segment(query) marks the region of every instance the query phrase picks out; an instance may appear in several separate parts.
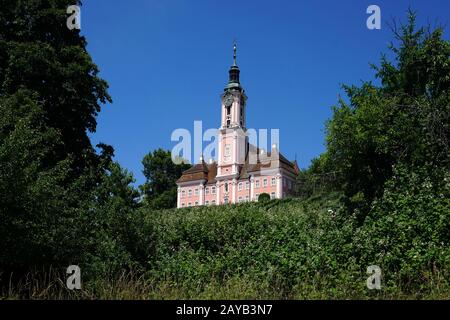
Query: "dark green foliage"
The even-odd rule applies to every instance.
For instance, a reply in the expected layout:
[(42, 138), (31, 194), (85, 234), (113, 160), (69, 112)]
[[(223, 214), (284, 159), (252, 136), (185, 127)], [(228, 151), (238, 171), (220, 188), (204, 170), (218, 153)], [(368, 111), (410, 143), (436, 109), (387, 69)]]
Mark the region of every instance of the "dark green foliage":
[[(225, 293), (225, 297), (294, 298), (356, 298), (412, 296), (416, 298), (432, 296), (435, 291), (444, 296), (449, 287), (448, 279), (449, 273), (448, 264), (450, 257), (448, 231), (449, 224), (448, 193), (436, 198), (444, 189), (430, 187), (428, 196), (417, 198), (424, 181), (417, 177), (410, 178), (403, 172), (401, 180), (407, 179), (416, 186), (413, 194), (407, 194), (411, 183), (397, 190), (392, 183), (388, 186), (390, 199), (379, 205), (363, 227), (358, 227), (355, 217), (348, 217), (338, 201), (339, 193), (300, 201), (292, 199), (224, 206), (190, 208), (147, 212), (146, 223), (153, 232), (154, 253), (151, 257), (149, 275), (154, 282), (165, 284), (179, 291), (175, 296), (179, 298), (197, 298), (203, 295), (217, 297), (217, 293), (211, 293), (209, 289), (212, 285), (219, 292), (233, 282), (236, 290), (252, 290), (248, 292), (235, 291)], [(382, 291), (368, 290), (366, 286), (366, 268), (374, 264), (380, 265), (383, 273)], [(431, 198), (435, 199), (431, 208), (427, 205)], [(434, 287), (438, 278), (440, 289)], [(419, 208), (414, 211), (411, 206)]]
[[(106, 162), (102, 164), (105, 171), (94, 168), (87, 170), (75, 180), (71, 178), (71, 165), (73, 160), (70, 156), (54, 165), (48, 159), (53, 157), (61, 142), (61, 136), (58, 131), (46, 125), (44, 113), (35, 101), (35, 97), (24, 89), (9, 97), (0, 99), (0, 112), (3, 116), (0, 120), (0, 201), (0, 247), (2, 254), (0, 258), (0, 265), (3, 271), (13, 271), (18, 274), (33, 267), (54, 265), (66, 267), (70, 264), (78, 264), (86, 270), (99, 274), (107, 272), (116, 272), (132, 262), (130, 255), (134, 255), (134, 261), (144, 264), (146, 257), (137, 252), (140, 247), (136, 244), (147, 235), (139, 232), (142, 225), (136, 212), (138, 192), (129, 185), (133, 180), (131, 175), (112, 162), (105, 151), (101, 157)], [(102, 179), (96, 184), (99, 175)]]
[(38, 0), (18, 1), (2, 0), (0, 15), (0, 97), (14, 94), (19, 88), (25, 88), (34, 94), (44, 113), (46, 125), (59, 131), (62, 142), (54, 152), (54, 156), (47, 160), (55, 163), (66, 158), (70, 152), (73, 158), (72, 166), (75, 174), (80, 173), (84, 167), (94, 165), (99, 161), (91, 145), (87, 132), (96, 132), (96, 117), (101, 108), (100, 105), (111, 100), (107, 92), (107, 83), (98, 77), (98, 70), (87, 51), (85, 38), (80, 36), (79, 30), (69, 30), (66, 26), (67, 15), (66, 10), (69, 5), (75, 5), (79, 1), (63, 0)]
[(299, 197), (305, 199), (317, 194), (331, 192), (341, 190), (339, 183), (338, 185), (339, 172), (333, 171), (327, 158), (328, 153), (323, 153), (318, 157), (313, 159), (309, 168), (300, 171), (297, 177), (295, 194)]
[(390, 47), (395, 55), (395, 63), (391, 63), (383, 56), (380, 67), (374, 67), (382, 83), (380, 89), (369, 83), (364, 83), (361, 87), (349, 86), (344, 87), (349, 98), (349, 103), (341, 100), (338, 107), (334, 108), (333, 118), (327, 123), (327, 139), (326, 166), (339, 173), (340, 183), (345, 192), (347, 206), (350, 211), (357, 209), (361, 214), (358, 221), (363, 222), (364, 217), (369, 211), (373, 200), (382, 196), (385, 182), (393, 176), (393, 165), (400, 164), (416, 167), (426, 166), (449, 167), (450, 79), (450, 42), (441, 38), (444, 31), (440, 28), (430, 31), (415, 26), (415, 14), (410, 12), (408, 24), (393, 32), (399, 45)]
[(146, 181), (140, 188), (144, 196), (144, 200), (147, 205), (153, 208), (171, 208), (176, 207), (177, 195), (177, 189), (176, 182), (180, 177), (183, 171), (187, 170), (190, 166), (189, 164), (182, 162), (179, 164), (174, 163), (171, 157), (171, 152), (162, 149), (158, 149), (147, 154), (142, 161), (144, 167), (143, 171)]
[(386, 272), (386, 281), (393, 280), (394, 276), (401, 277), (403, 284), (407, 284), (413, 287), (420, 287), (438, 270), (448, 273), (450, 264), (450, 175), (448, 170), (430, 167), (426, 168), (410, 168), (400, 165), (395, 167), (393, 176), (386, 184), (382, 198), (375, 202), (364, 224), (358, 231), (354, 241), (360, 242), (361, 259), (368, 264), (378, 264), (385, 270), (390, 270), (390, 273)]
[(58, 0), (31, 0), (27, 1), (1, 1), (0, 26), (0, 218), (0, 276), (8, 277), (8, 271), (18, 275), (35, 267), (46, 268), (51, 265), (56, 268), (65, 268), (71, 264), (79, 264), (85, 277), (117, 272), (125, 267), (145, 264), (147, 257), (140, 249), (139, 242), (147, 237), (147, 233), (142, 231), (142, 223), (136, 210), (138, 193), (130, 185), (132, 179), (131, 175), (112, 162), (113, 147), (103, 144), (99, 144), (100, 154), (96, 153), (90, 142), (87, 131), (95, 132), (97, 114), (101, 104), (111, 100), (106, 92), (107, 84), (97, 76), (98, 70), (86, 50), (86, 41), (77, 31), (66, 28), (67, 6), (77, 2)]
[(265, 193), (261, 193), (258, 197), (258, 201), (263, 201), (261, 202), (268, 201), (271, 199), (269, 194)]
[(53, 166), (47, 166), (48, 160), (54, 156), (54, 151), (62, 143), (60, 134), (54, 129), (45, 126), (45, 117), (34, 96), (22, 90), (9, 97), (0, 99), (0, 160), (0, 221), (1, 219), (0, 244), (1, 248), (0, 265), (5, 269), (13, 268), (22, 269), (33, 264), (47, 264), (66, 255), (72, 245), (66, 241), (67, 231), (71, 224), (68, 220), (76, 214), (77, 207), (73, 207), (73, 196), (65, 186), (71, 162), (69, 157)]
[[(97, 76), (98, 71), (86, 51), (85, 38), (65, 27), (67, 0), (30, 0), (26, 1), (0, 1), (0, 232), (0, 287), (4, 288), (11, 272), (20, 275), (34, 268), (45, 270), (53, 265), (59, 275), (70, 263), (81, 266), (87, 297), (112, 297), (125, 278), (107, 284), (123, 271), (136, 271), (139, 278), (133, 288), (121, 287), (123, 296), (130, 298), (129, 291), (144, 287), (138, 295), (148, 298), (381, 298), (449, 298), (450, 230), (449, 122), (450, 45), (439, 28), (431, 32), (415, 28), (414, 14), (410, 15), (409, 24), (394, 32), (400, 45), (392, 48), (397, 60), (393, 64), (384, 58), (376, 71), (382, 82), (380, 89), (368, 82), (359, 87), (345, 87), (350, 102), (341, 100), (327, 126), (327, 151), (298, 176), (299, 194), (303, 199), (270, 200), (269, 194), (260, 194), (258, 203), (165, 210), (175, 206), (177, 190), (175, 182), (190, 165), (173, 163), (170, 152), (159, 149), (148, 154), (143, 160), (146, 182), (141, 188), (144, 202), (142, 206), (131, 174), (113, 161), (114, 149), (102, 143), (96, 153), (86, 133), (95, 130), (100, 104), (109, 101), (106, 83)], [(366, 268), (374, 263), (383, 269), (382, 291), (368, 291), (366, 287)], [(43, 296), (48, 296), (54, 286), (44, 289)], [(17, 297), (29, 297), (26, 293), (18, 292)], [(63, 296), (72, 296), (62, 287)], [(341, 188), (344, 194), (332, 192)]]
[[(335, 200), (305, 202), (307, 210), (303, 210), (302, 203), (294, 200), (275, 200), (248, 204), (148, 212), (146, 222), (152, 226), (156, 251), (151, 260), (151, 276), (158, 280), (170, 279), (177, 286), (186, 288), (195, 287), (201, 290), (214, 280), (220, 283), (232, 277), (248, 277), (262, 288), (266, 286), (272, 290), (278, 288), (280, 296), (289, 295), (297, 284), (308, 278), (313, 278), (317, 274), (326, 275), (331, 269), (336, 271), (336, 258), (327, 250), (316, 251), (320, 248), (334, 246), (339, 244), (327, 241), (326, 233), (333, 228), (334, 223), (325, 209), (328, 204), (336, 208)], [(347, 229), (339, 232), (346, 233)], [(343, 241), (348, 237), (342, 237)]]

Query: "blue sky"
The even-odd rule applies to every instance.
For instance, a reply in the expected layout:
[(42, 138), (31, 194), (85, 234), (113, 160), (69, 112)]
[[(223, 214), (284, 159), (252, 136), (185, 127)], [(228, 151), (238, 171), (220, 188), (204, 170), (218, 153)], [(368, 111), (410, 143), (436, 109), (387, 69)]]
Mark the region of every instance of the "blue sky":
[[(241, 70), (241, 82), (248, 96), (247, 111), (247, 128), (279, 128), (281, 152), (291, 159), (296, 157), (301, 167), (307, 167), (312, 159), (324, 151), (324, 122), (331, 117), (331, 109), (342, 92), (340, 84), (360, 84), (362, 80), (375, 80), (369, 62), (378, 63), (381, 52), (386, 52), (388, 43), (393, 39), (387, 24), (394, 16), (404, 21), (409, 6), (418, 11), (420, 24), (438, 21), (449, 26), (450, 0), (393, 1), (314, 1), (210, 0), (138, 0), (128, 1), (88, 0), (83, 3), (81, 32), (87, 38), (89, 51), (100, 70), (100, 74), (109, 84), (113, 103), (104, 106), (98, 118), (97, 132), (91, 135), (94, 144), (101, 142), (111, 144), (115, 149), (116, 160), (135, 175), (138, 185), (144, 182), (141, 161), (145, 154), (159, 147), (170, 150), (177, 144), (170, 139), (172, 131), (178, 128), (185, 128), (193, 132), (194, 120), (202, 120), (204, 129), (218, 127), (220, 120), (220, 95), (227, 82), (228, 70), (232, 62), (232, 43), (235, 38), (238, 44), (238, 64)], [(381, 30), (370, 30), (366, 28), (367, 6), (375, 4), (381, 8), (382, 23)]]

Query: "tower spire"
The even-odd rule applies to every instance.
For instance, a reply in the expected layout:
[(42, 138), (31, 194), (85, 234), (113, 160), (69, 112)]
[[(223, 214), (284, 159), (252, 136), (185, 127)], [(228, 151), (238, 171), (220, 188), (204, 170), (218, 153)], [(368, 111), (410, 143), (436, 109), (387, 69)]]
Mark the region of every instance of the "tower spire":
[(233, 50), (233, 66), (237, 66), (236, 57), (237, 59), (237, 48), (236, 41), (234, 41)]
[(239, 77), (240, 71), (238, 66), (237, 65), (237, 48), (236, 41), (234, 41), (233, 50), (233, 64), (230, 69), (229, 72), (229, 80), (225, 90), (232, 89), (236, 89), (240, 90), (242, 89), (240, 85)]

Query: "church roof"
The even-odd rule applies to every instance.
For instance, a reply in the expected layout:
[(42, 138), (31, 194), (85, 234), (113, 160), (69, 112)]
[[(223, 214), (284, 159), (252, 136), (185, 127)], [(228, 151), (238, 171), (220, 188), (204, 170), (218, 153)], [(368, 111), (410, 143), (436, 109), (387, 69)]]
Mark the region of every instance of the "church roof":
[[(247, 179), (252, 175), (259, 175), (261, 171), (279, 168), (282, 168), (294, 174), (298, 174), (299, 170), (296, 161), (290, 161), (278, 151), (278, 157), (272, 158), (272, 152), (267, 152), (261, 153), (261, 149), (249, 144), (249, 151), (246, 157), (246, 160), (240, 171), (238, 180)], [(207, 184), (216, 184), (217, 166), (216, 162), (206, 164), (203, 160), (189, 169), (183, 172), (182, 176), (176, 182), (180, 183), (205, 180)], [(255, 159), (250, 157), (256, 157), (256, 162)]]
[[(272, 157), (272, 152), (260, 152), (263, 150), (249, 143), (249, 154), (247, 155), (245, 163), (240, 173), (240, 179), (246, 179), (250, 177), (250, 175), (257, 175), (261, 173), (261, 171), (273, 169), (278, 168), (282, 168), (294, 174), (298, 174), (299, 170), (296, 162), (289, 161), (284, 155), (277, 151), (277, 154)], [(256, 162), (254, 158), (250, 163), (250, 157), (256, 157)]]
[(175, 183), (180, 183), (201, 180), (205, 180), (209, 184), (215, 183), (215, 177), (217, 174), (217, 163), (207, 164), (203, 160), (197, 164), (183, 172), (181, 177)]

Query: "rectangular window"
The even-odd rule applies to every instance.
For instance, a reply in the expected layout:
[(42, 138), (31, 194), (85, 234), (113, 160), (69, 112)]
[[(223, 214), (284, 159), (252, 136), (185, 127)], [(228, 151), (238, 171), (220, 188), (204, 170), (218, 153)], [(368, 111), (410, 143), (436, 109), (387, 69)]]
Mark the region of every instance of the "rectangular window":
[(191, 207), (192, 205), (192, 203), (190, 201), (188, 204), (188, 207)]
[(250, 183), (248, 182), (246, 182), (245, 189), (248, 190), (249, 190), (250, 186)]
[(192, 195), (192, 189), (189, 189), (188, 192), (188, 196), (191, 197)]
[(209, 201), (205, 201), (205, 205), (209, 205)]
[(214, 200), (213, 199), (211, 203), (214, 205), (216, 204), (216, 201)]
[(268, 183), (268, 181), (266, 177), (263, 181), (263, 186), (266, 187), (267, 187)]
[(205, 190), (205, 195), (209, 195), (209, 187), (206, 187)]
[(256, 189), (257, 188), (261, 187), (260, 186), (260, 182), (258, 178), (257, 180), (255, 180)]
[(185, 203), (182, 203), (182, 207), (185, 207)]
[(249, 196), (246, 196), (246, 201), (249, 202)]
[(211, 194), (216, 194), (216, 188), (217, 187), (213, 186), (211, 188)]
[(198, 206), (199, 204), (199, 202), (197, 200), (195, 203), (195, 206)]
[(186, 191), (184, 190), (182, 190), (181, 195), (181, 196), (183, 199), (186, 195)]
[(243, 188), (243, 185), (241, 181), (238, 185), (238, 189), (240, 192)]
[(199, 190), (197, 187), (195, 190), (195, 194), (196, 196), (199, 195)]
[(275, 199), (275, 192), (272, 192), (271, 195), (271, 199)]
[(276, 185), (276, 179), (275, 178), (271, 178), (271, 185), (274, 186)]
[(238, 202), (242, 202), (242, 197), (241, 195), (238, 199)]
[(255, 199), (258, 200), (259, 196), (259, 193), (256, 193), (255, 195)]

